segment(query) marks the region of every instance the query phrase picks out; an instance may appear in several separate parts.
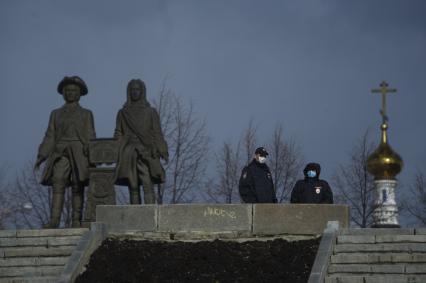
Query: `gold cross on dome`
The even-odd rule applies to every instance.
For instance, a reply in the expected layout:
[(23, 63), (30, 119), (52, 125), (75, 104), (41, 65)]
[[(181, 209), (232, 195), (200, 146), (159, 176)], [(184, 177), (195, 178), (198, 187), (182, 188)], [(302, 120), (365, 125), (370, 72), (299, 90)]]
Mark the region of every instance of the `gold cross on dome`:
[(372, 93), (378, 93), (382, 94), (382, 107), (380, 111), (381, 116), (382, 114), (383, 123), (387, 124), (388, 118), (386, 114), (386, 95), (397, 92), (397, 89), (393, 88), (388, 88), (389, 85), (384, 81), (380, 84), (380, 88), (378, 89), (372, 89)]

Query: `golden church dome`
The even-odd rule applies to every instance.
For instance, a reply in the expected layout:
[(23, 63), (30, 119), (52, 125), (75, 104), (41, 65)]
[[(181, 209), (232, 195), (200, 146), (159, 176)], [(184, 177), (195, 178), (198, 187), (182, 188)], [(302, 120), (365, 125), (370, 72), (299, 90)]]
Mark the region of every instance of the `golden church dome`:
[(388, 143), (387, 138), (387, 132), (388, 126), (386, 122), (381, 125), (382, 136), (380, 144), (376, 150), (368, 157), (367, 162), (367, 170), (374, 176), (376, 180), (387, 179), (395, 179), (395, 177), (402, 169), (403, 165), (403, 161), (399, 155), (392, 149)]

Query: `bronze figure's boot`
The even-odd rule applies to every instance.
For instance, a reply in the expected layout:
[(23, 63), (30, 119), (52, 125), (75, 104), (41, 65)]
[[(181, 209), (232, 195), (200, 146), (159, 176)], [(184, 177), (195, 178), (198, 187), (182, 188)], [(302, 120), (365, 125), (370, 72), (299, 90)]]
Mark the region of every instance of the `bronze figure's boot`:
[(141, 199), (140, 192), (139, 188), (131, 188), (129, 187), (130, 204), (141, 204)]
[(72, 228), (77, 228), (81, 227), (82, 214), (84, 198), (84, 188), (80, 186), (76, 186), (72, 188)]
[(52, 198), (52, 205), (51, 209), (50, 222), (44, 225), (43, 228), (58, 228), (60, 223), (61, 215), (63, 207), (64, 199), (65, 186), (63, 185), (54, 185), (53, 189)]
[(144, 185), (143, 187), (144, 193), (144, 204), (155, 204), (155, 195), (154, 190), (152, 184), (148, 185)]

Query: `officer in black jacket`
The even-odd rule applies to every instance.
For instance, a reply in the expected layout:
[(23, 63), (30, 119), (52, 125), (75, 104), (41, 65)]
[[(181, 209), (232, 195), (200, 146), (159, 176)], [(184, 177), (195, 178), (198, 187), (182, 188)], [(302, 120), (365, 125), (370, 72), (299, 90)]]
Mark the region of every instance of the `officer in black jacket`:
[(308, 163), (303, 171), (306, 179), (297, 181), (292, 191), (291, 196), (291, 203), (302, 203), (325, 204), (333, 204), (333, 194), (330, 187), (328, 183), (324, 180), (319, 179), (321, 168), (319, 164), (315, 163)]
[(264, 147), (260, 147), (256, 149), (254, 158), (248, 166), (244, 167), (239, 182), (239, 191), (241, 198), (244, 203), (276, 203), (277, 201), (276, 197), (271, 173), (269, 167), (265, 164), (268, 153)]

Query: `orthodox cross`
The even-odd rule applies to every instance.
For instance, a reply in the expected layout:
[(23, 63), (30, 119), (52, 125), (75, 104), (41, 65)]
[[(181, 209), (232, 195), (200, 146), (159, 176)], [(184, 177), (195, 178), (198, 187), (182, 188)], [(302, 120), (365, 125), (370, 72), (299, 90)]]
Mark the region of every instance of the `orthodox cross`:
[(378, 93), (382, 94), (382, 108), (380, 111), (381, 116), (382, 114), (383, 123), (387, 124), (388, 118), (386, 114), (386, 95), (391, 93), (395, 93), (397, 90), (393, 88), (388, 88), (389, 85), (384, 81), (380, 84), (380, 88), (378, 89), (372, 89), (373, 94), (374, 93)]

